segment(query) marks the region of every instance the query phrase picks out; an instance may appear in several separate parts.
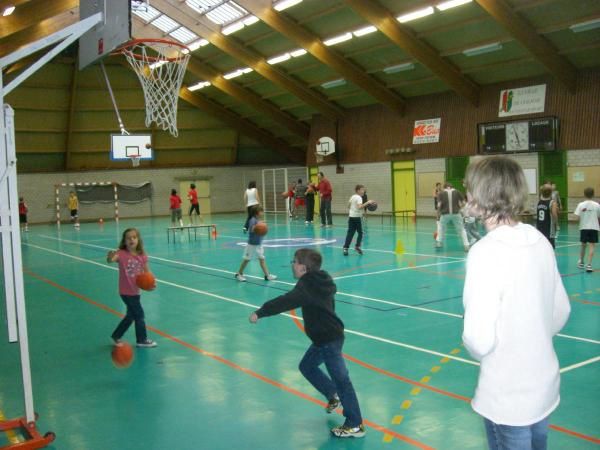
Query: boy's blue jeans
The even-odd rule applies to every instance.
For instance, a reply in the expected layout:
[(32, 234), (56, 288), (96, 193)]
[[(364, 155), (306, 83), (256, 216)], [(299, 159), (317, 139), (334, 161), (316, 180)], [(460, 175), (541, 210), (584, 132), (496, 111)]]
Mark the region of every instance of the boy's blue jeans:
[(547, 438), (549, 423), (549, 417), (538, 422), (528, 426), (513, 426), (496, 424), (488, 419), (484, 418), (489, 448), (491, 450), (547, 450)]
[[(345, 425), (352, 427), (356, 427), (362, 424), (362, 418), (356, 394), (349, 376), (349, 374), (342, 355), (342, 350), (344, 338), (318, 346), (313, 343), (306, 352), (299, 365), (299, 369), (305, 378), (322, 394), (329, 400), (337, 394), (339, 397), (343, 407), (343, 414), (346, 418)], [(329, 375), (329, 377), (318, 367), (324, 363)]]

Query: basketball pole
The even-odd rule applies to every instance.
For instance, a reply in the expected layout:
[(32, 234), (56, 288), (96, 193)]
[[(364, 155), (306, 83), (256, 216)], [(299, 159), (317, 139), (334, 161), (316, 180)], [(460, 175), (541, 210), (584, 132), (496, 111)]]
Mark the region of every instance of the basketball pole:
[[(29, 351), (22, 265), (21, 237), (18, 213), (18, 195), (16, 161), (16, 149), (14, 137), (14, 111), (10, 106), (4, 104), (4, 98), (24, 81), (88, 31), (103, 20), (103, 13), (97, 13), (92, 16), (30, 44), (0, 59), (0, 161), (4, 169), (4, 174), (0, 180), (0, 230), (2, 234), (5, 287), (9, 336), (9, 342), (19, 341), (26, 418), (27, 423), (34, 424), (35, 420)], [(54, 48), (45, 54), (13, 80), (5, 86), (2, 77), (4, 68), (55, 43)]]

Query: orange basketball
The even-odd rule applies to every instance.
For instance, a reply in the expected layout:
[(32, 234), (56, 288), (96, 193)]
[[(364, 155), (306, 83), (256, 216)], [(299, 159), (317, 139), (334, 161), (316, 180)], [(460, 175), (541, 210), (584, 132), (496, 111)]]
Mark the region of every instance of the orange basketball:
[(150, 272), (143, 272), (136, 277), (136, 283), (139, 288), (149, 291), (155, 289), (156, 283), (154, 275)]
[(122, 368), (126, 368), (130, 366), (133, 360), (134, 355), (132, 346), (126, 342), (122, 342), (119, 344), (114, 346), (112, 352), (112, 358), (113, 364), (117, 367)]
[(253, 228), (253, 233), (259, 236), (263, 236), (267, 234), (268, 230), (267, 224), (264, 222), (258, 222)]

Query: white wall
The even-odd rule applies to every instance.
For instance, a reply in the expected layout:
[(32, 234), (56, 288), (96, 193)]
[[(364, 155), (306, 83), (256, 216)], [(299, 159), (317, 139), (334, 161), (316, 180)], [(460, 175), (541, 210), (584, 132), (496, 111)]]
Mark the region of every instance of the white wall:
[(390, 162), (378, 163), (348, 164), (344, 165), (344, 174), (336, 174), (336, 169), (335, 165), (325, 166), (319, 166), (319, 171), (323, 172), (325, 176), (331, 183), (333, 189), (332, 200), (332, 213), (337, 214), (348, 215), (348, 201), (355, 191), (355, 185), (360, 184), (365, 185), (369, 200), (375, 200), (378, 204), (378, 211), (392, 211), (391, 166)]
[[(55, 221), (55, 201), (54, 188), (55, 184), (74, 182), (115, 182), (123, 184), (136, 184), (148, 181), (152, 182), (154, 192), (151, 200), (136, 204), (120, 204), (119, 212), (121, 218), (132, 217), (161, 216), (169, 214), (169, 196), (172, 188), (178, 189), (180, 181), (209, 179), (211, 188), (211, 206), (213, 213), (244, 211), (243, 193), (249, 181), (256, 181), (261, 191), (261, 175), (263, 167), (243, 167), (206, 167), (171, 169), (150, 169), (142, 168), (123, 170), (25, 174), (18, 175), (19, 196), (23, 196), (29, 208), (28, 219), (30, 223), (51, 222)], [(101, 217), (108, 220), (114, 216), (114, 205), (110, 204), (80, 205), (80, 220), (97, 220)], [(68, 209), (63, 205), (61, 217), (68, 220)], [(66, 199), (66, 194), (61, 197)]]

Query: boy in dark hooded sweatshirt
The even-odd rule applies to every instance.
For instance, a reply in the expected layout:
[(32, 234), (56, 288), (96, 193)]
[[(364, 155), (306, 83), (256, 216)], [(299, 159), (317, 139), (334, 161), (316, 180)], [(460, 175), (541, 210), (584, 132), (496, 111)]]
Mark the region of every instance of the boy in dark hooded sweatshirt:
[[(256, 323), (259, 318), (271, 316), (300, 307), (302, 308), (305, 331), (312, 343), (299, 364), (299, 369), (303, 375), (328, 401), (326, 412), (331, 413), (341, 405), (346, 419), (343, 425), (335, 427), (330, 431), (337, 437), (363, 437), (365, 433), (358, 401), (342, 355), (342, 349), (344, 341), (344, 324), (335, 313), (334, 295), (337, 289), (335, 284), (329, 274), (321, 269), (322, 258), (321, 254), (311, 249), (300, 249), (295, 252), (292, 268), (294, 276), (299, 281), (291, 291), (267, 302), (249, 317), (250, 323)], [(324, 363), (329, 376), (318, 367)]]

